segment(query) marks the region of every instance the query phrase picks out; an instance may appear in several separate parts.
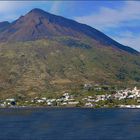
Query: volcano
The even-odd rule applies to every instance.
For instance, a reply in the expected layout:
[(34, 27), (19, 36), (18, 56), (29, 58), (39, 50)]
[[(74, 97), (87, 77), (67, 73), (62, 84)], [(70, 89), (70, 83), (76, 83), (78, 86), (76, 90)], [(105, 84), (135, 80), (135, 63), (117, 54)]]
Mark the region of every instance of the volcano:
[(34, 9), (30, 11), (30, 12), (11, 23), (7, 22), (1, 22), (0, 25), (0, 97), (7, 97), (15, 95), (36, 96), (44, 93), (61, 92), (68, 90), (77, 89), (82, 85), (86, 83), (106, 85), (123, 85), (125, 86), (140, 85), (140, 53), (130, 47), (122, 45), (96, 29), (84, 24), (79, 23), (73, 20), (68, 19), (63, 17), (51, 14), (40, 9)]

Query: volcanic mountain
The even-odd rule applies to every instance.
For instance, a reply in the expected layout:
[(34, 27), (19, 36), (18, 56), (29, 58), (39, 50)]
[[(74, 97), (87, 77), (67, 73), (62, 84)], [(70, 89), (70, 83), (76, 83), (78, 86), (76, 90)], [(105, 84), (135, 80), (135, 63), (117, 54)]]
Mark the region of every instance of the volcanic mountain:
[(59, 91), (60, 90), (70, 89), (73, 87), (78, 86), (85, 83), (102, 84), (117, 84), (134, 85), (139, 84), (140, 78), (140, 53), (137, 51), (127, 46), (125, 46), (115, 41), (107, 36), (103, 33), (87, 25), (79, 23), (75, 21), (59, 16), (54, 15), (44, 11), (40, 9), (34, 9), (30, 11), (30, 12), (11, 23), (5, 22), (0, 23), (0, 60), (1, 64), (0, 71), (0, 96), (9, 95), (9, 93), (18, 94), (26, 94), (30, 95), (39, 94), (45, 93), (49, 91), (55, 90)]
[[(134, 49), (122, 45), (118, 43), (99, 31), (89, 26), (82, 24), (79, 23), (72, 20), (67, 19), (59, 16), (53, 15), (44, 11), (40, 9), (34, 9), (24, 16), (21, 16), (19, 19), (15, 21), (3, 31), (0, 35), (0, 41), (25, 41), (34, 40), (51, 37), (58, 36), (70, 36), (75, 38), (79, 38), (89, 37), (105, 45), (107, 45), (118, 48), (118, 49), (127, 51), (131, 53), (137, 53), (137, 51), (133, 50)], [(4, 22), (2, 28), (10, 24), (8, 22)]]

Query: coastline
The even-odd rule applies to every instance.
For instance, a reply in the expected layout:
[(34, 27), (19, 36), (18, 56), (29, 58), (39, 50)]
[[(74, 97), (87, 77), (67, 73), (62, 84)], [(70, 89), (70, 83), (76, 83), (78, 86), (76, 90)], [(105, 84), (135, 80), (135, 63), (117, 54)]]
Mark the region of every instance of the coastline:
[(69, 107), (67, 106), (68, 107), (60, 106), (62, 107), (52, 106), (22, 106), (8, 107), (0, 107), (0, 109), (140, 109), (140, 105), (122, 105), (124, 106), (119, 107), (121, 106), (114, 107), (116, 106), (112, 107)]

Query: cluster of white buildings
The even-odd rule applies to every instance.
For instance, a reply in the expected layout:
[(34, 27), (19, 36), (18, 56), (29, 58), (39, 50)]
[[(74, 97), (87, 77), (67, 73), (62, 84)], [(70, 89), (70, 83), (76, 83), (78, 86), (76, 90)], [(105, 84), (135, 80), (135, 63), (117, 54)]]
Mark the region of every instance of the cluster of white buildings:
[(7, 99), (3, 101), (0, 102), (0, 107), (13, 106), (17, 105), (16, 104), (16, 100), (14, 98), (11, 98)]
[(45, 98), (45, 97), (40, 99), (37, 97), (34, 99), (30, 101), (33, 103), (44, 103), (48, 105), (49, 106), (51, 106), (56, 105), (54, 106), (58, 105), (62, 106), (67, 105), (76, 105), (80, 102), (76, 101), (75, 100), (72, 95), (69, 95), (69, 93), (64, 93), (63, 96), (62, 96), (59, 98), (55, 98), (49, 99)]
[(131, 90), (131, 89), (120, 90), (115, 93), (117, 94), (114, 94), (114, 98), (119, 100), (126, 99), (136, 99), (140, 98), (140, 90), (136, 89), (138, 88), (136, 86), (135, 88)]
[[(90, 107), (96, 106), (94, 105), (100, 101), (104, 101), (112, 99), (118, 100), (129, 99), (137, 99), (137, 102), (140, 103), (140, 90), (136, 89), (138, 88), (136, 86), (135, 88), (131, 90), (131, 89), (120, 90), (116, 91), (117, 92), (111, 95), (109, 94), (99, 95), (93, 96), (89, 96), (86, 98), (81, 99), (84, 100), (86, 102), (85, 105), (85, 106)], [(140, 105), (120, 105), (120, 107), (126, 107), (130, 108), (128, 107), (135, 108), (140, 108)]]
[(87, 107), (94, 107), (96, 103), (100, 102), (98, 101), (102, 101), (109, 100), (111, 97), (111, 95), (106, 94), (104, 95), (99, 95), (93, 96), (89, 96), (86, 98), (81, 99), (86, 102), (85, 105)]
[[(39, 98), (40, 97), (35, 97), (35, 98), (29, 101), (24, 101), (25, 104), (29, 105), (33, 104), (34, 105), (38, 105), (55, 106), (75, 106), (81, 103), (82, 103), (82, 106), (89, 107), (93, 107), (99, 104), (97, 103), (101, 101), (106, 101), (112, 99), (118, 100), (129, 99), (137, 99), (137, 103), (140, 103), (140, 90), (138, 90), (135, 86), (135, 88), (131, 90), (132, 89), (119, 90), (115, 92), (117, 93), (112, 94), (94, 95), (93, 93), (93, 96), (88, 96), (86, 97), (81, 99), (81, 101), (77, 100), (76, 99), (74, 96), (69, 94), (70, 93), (65, 93), (59, 98), (53, 98), (49, 99), (45, 97)], [(9, 99), (6, 99), (0, 102), (0, 107), (15, 106), (16, 104), (16, 100), (13, 98)], [(120, 107), (129, 107), (129, 105), (120, 105)], [(85, 85), (86, 88), (88, 88), (91, 86), (89, 85)], [(133, 108), (137, 107), (135, 105), (133, 106), (131, 104), (131, 108), (133, 107)], [(140, 104), (138, 107), (140, 108)]]

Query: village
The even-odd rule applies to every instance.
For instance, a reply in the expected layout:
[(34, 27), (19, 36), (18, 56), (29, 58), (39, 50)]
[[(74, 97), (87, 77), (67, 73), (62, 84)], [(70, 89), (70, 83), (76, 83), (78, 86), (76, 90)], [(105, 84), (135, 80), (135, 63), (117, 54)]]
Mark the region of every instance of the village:
[[(111, 107), (128, 108), (140, 108), (140, 90), (135, 87), (133, 89), (129, 89), (117, 90), (115, 93), (111, 94), (106, 94), (95, 95), (94, 92), (92, 96), (84, 96), (80, 98), (76, 98), (78, 97), (70, 93), (64, 93), (58, 98), (52, 98), (40, 97), (42, 98), (36, 97), (30, 100), (20, 101), (14, 98), (4, 99), (6, 100), (0, 100), (0, 106), (1, 108), (10, 107), (73, 107), (98, 108), (107, 108)], [(87, 84), (85, 87), (87, 88)], [(100, 90), (99, 88), (98, 90)], [(88, 86), (89, 88), (89, 85)]]

